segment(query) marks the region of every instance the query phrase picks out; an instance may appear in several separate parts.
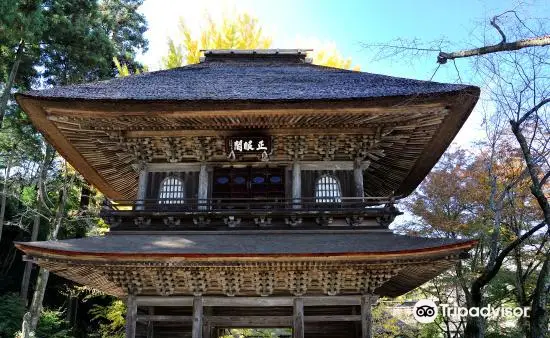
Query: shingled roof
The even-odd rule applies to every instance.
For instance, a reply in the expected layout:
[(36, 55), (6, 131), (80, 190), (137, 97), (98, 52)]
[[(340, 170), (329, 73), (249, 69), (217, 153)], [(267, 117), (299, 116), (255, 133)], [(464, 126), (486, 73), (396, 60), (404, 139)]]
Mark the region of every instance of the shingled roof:
[(290, 101), (295, 100), (345, 100), (400, 96), (423, 95), (461, 91), (472, 86), (423, 81), (320, 66), (306, 62), (304, 53), (292, 55), (288, 53), (265, 55), (220, 53), (208, 53), (204, 62), (187, 66), (98, 82), (52, 88), (45, 90), (27, 92), (26, 95), (37, 97), (97, 100), (179, 101), (228, 100)]
[[(272, 271), (274, 276), (280, 272), (286, 281), (289, 271), (299, 271), (317, 280), (307, 287), (308, 295), (323, 293), (323, 275), (318, 271), (339, 272), (346, 276), (341, 289), (342, 294), (354, 294), (358, 292), (353, 277), (367, 273), (371, 274), (382, 273), (388, 280), (375, 290), (377, 295), (394, 297), (414, 289), (447, 269), (475, 245), (476, 241), (462, 240), (418, 238), (396, 235), (389, 232), (363, 231), (359, 230), (290, 232), (266, 230), (262, 231), (202, 232), (183, 232), (168, 234), (151, 233), (145, 234), (114, 232), (107, 236), (44, 242), (15, 243), (30, 259), (51, 271), (64, 277), (114, 295), (123, 296), (126, 291), (117, 283), (122, 275), (124, 280), (135, 280), (142, 285), (140, 295), (158, 295), (154, 276), (164, 270), (173, 276), (174, 294), (188, 294), (187, 281), (190, 273), (199, 266), (207, 281), (210, 274), (217, 281), (225, 270), (241, 271), (241, 278), (248, 280), (240, 290), (240, 295), (256, 295), (254, 273)], [(221, 293), (220, 284), (209, 283), (203, 294), (217, 295)], [(285, 292), (287, 283), (274, 283), (279, 295)]]
[(89, 255), (98, 254), (106, 255), (112, 254), (118, 257), (136, 255), (166, 255), (172, 257), (189, 255), (193, 256), (198, 255), (258, 256), (267, 255), (305, 255), (318, 254), (322, 255), (339, 254), (381, 254), (422, 252), (464, 246), (470, 247), (474, 241), (468, 240), (458, 240), (439, 238), (428, 238), (414, 237), (394, 234), (390, 232), (354, 231), (326, 232), (304, 231), (300, 233), (284, 231), (272, 231), (266, 230), (261, 232), (235, 231), (226, 233), (193, 232), (173, 234), (126, 234), (122, 232), (114, 232), (106, 236), (54, 241), (24, 242), (16, 243), (24, 250), (44, 250), (51, 253), (62, 252), (67, 254), (74, 253)]

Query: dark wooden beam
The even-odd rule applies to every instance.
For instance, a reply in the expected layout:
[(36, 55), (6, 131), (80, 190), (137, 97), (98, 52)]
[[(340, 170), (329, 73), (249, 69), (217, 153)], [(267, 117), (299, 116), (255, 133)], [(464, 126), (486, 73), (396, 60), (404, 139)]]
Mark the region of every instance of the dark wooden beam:
[[(276, 296), (272, 297), (224, 297), (208, 296), (203, 298), (203, 307), (224, 307), (228, 306), (241, 307), (289, 307), (293, 306), (293, 297)], [(349, 306), (361, 304), (361, 296), (309, 296), (301, 297), (305, 306)], [(190, 296), (172, 296), (168, 297), (162, 296), (136, 296), (137, 303), (141, 306), (192, 306), (194, 297)], [(337, 230), (333, 233), (339, 233)], [(353, 230), (356, 232), (361, 230)], [(315, 233), (311, 231), (308, 233)]]
[(313, 316), (304, 316), (304, 321), (307, 322), (347, 322), (351, 321), (353, 322), (358, 321), (356, 322), (361, 321), (361, 316), (359, 315), (317, 315)]
[(138, 315), (137, 317), (137, 321), (142, 322), (176, 322), (180, 323), (191, 324), (193, 321), (193, 317), (191, 316), (167, 315)]
[(290, 327), (293, 322), (293, 316), (268, 316), (258, 315), (256, 316), (213, 316), (205, 317), (205, 321), (210, 325), (213, 326), (240, 327)]

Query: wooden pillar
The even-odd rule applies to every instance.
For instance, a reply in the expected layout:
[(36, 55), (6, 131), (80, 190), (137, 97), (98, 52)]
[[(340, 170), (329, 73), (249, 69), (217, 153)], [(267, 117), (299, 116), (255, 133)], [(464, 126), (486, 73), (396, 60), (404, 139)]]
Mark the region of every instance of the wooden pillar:
[(208, 195), (208, 184), (209, 186), (208, 178), (207, 165), (203, 162), (200, 167), (199, 177), (199, 181), (198, 194), (199, 210), (206, 210), (207, 208), (207, 204), (206, 206)]
[[(154, 336), (154, 322), (150, 321), (148, 321), (147, 324), (147, 338), (153, 338)], [(148, 314), (150, 315), (154, 315), (154, 307), (150, 306), (148, 309)]]
[(143, 202), (146, 198), (146, 194), (148, 177), (148, 172), (147, 167), (145, 163), (141, 163), (139, 167), (139, 171), (138, 188), (136, 199), (141, 201), (137, 202), (136, 209), (137, 210), (142, 210), (144, 209)]
[(202, 338), (212, 338), (213, 334), (212, 333), (213, 329), (210, 317), (212, 316), (212, 307), (207, 307), (204, 309), (203, 324), (203, 334)]
[(203, 298), (199, 296), (195, 296), (193, 300), (193, 313), (192, 334), (192, 338), (203, 338), (202, 334), (203, 326)]
[(126, 334), (126, 338), (135, 338), (136, 334), (137, 307), (135, 296), (130, 293), (127, 298), (127, 302), (126, 303), (127, 307), (126, 320), (126, 328), (125, 332)]
[(372, 313), (372, 308), (375, 304), (379, 296), (372, 294), (368, 294), (361, 297), (361, 329), (362, 333), (361, 338), (371, 338), (375, 336), (373, 336)]
[(293, 208), (298, 209), (302, 206), (300, 205), (301, 197), (301, 171), (300, 164), (298, 161), (294, 161), (296, 162), (293, 162), (292, 171), (292, 194)]
[(303, 299), (301, 298), (294, 298), (293, 317), (293, 338), (304, 338), (304, 310)]
[(364, 197), (364, 184), (362, 162), (360, 158), (356, 158), (354, 162), (353, 176), (354, 176), (355, 197)]

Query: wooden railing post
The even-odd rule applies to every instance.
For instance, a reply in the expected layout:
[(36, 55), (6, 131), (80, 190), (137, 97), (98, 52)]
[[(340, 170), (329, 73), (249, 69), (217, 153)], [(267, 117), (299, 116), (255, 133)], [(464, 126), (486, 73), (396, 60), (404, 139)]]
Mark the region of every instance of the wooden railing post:
[(293, 338), (304, 338), (304, 310), (303, 299), (301, 298), (294, 298), (294, 301), (293, 306), (294, 304), (293, 313)]
[(209, 185), (208, 178), (207, 165), (203, 162), (200, 167), (199, 178), (199, 180), (198, 185), (199, 183), (198, 192), (198, 210), (207, 210), (207, 202)]
[(353, 173), (354, 179), (355, 193), (355, 197), (364, 197), (364, 185), (363, 170), (361, 160), (360, 158), (356, 158), (354, 162)]
[(126, 303), (127, 307), (126, 320), (126, 331), (125, 329), (126, 338), (135, 338), (136, 334), (137, 307), (136, 299), (133, 294), (128, 294)]
[(301, 169), (300, 164), (298, 161), (294, 161), (296, 162), (293, 162), (292, 171), (292, 201), (293, 209), (298, 209), (302, 206), (300, 205), (301, 199)]
[(140, 163), (138, 166), (139, 179), (138, 180), (138, 187), (136, 199), (139, 201), (136, 205), (136, 210), (143, 210), (144, 208), (144, 201), (146, 198), (147, 185), (148, 177), (148, 172), (146, 163)]

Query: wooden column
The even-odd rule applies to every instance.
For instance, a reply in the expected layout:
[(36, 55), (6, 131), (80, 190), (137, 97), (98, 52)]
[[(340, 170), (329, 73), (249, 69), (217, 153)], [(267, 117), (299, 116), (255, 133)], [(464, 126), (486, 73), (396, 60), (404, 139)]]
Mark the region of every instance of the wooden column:
[(206, 202), (207, 204), (208, 192), (208, 184), (209, 186), (208, 178), (207, 165), (203, 162), (200, 167), (199, 177), (199, 181), (198, 194), (199, 210), (205, 210), (207, 209)]
[[(144, 162), (139, 165), (139, 170), (138, 189), (136, 199), (139, 200), (145, 200), (146, 198), (146, 194), (148, 177), (148, 173), (147, 166)], [(140, 201), (136, 206), (136, 210), (143, 210), (144, 206), (143, 205), (143, 201)]]
[(126, 328), (125, 332), (126, 334), (126, 338), (135, 338), (136, 334), (137, 307), (136, 299), (134, 295), (129, 294), (127, 298), (127, 302), (126, 303), (127, 307), (126, 320)]
[(293, 306), (294, 304), (293, 311), (293, 338), (304, 338), (304, 306), (303, 299), (301, 298), (295, 298), (294, 301)]
[(199, 296), (195, 296), (193, 300), (193, 313), (192, 334), (192, 338), (203, 338), (202, 334), (203, 326), (203, 298)]
[(362, 162), (360, 158), (356, 158), (354, 162), (353, 176), (354, 176), (355, 197), (364, 197), (364, 186), (363, 173)]
[(372, 294), (362, 295), (361, 302), (361, 329), (362, 333), (361, 338), (373, 338), (372, 325), (372, 308), (375, 304), (379, 296)]
[[(148, 321), (147, 324), (147, 338), (153, 338), (154, 336), (154, 322), (152, 321)], [(148, 314), (150, 315), (154, 315), (154, 306), (153, 308), (152, 306), (148, 308)]]
[(298, 161), (294, 161), (296, 162), (293, 162), (292, 171), (292, 194), (293, 208), (299, 209), (301, 206), (300, 207), (301, 195), (301, 171), (300, 164)]

